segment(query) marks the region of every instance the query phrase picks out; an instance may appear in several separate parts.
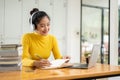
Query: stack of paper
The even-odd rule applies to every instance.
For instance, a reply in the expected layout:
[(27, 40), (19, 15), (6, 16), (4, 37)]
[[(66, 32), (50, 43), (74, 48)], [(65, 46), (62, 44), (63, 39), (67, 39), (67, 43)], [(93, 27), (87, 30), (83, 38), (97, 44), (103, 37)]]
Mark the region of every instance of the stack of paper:
[(9, 44), (7, 45), (6, 43), (5, 45), (1, 45), (0, 50), (0, 72), (3, 71), (1, 72), (6, 71), (10, 71), (17, 70), (21, 70), (21, 58), (18, 54), (18, 51), (16, 46), (18, 45), (14, 46), (16, 45), (11, 44), (13, 45)]

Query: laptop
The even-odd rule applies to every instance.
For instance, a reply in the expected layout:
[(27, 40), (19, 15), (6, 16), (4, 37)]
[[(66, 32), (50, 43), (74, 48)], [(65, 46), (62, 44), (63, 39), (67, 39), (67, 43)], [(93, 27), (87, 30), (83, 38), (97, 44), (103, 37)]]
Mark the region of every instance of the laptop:
[(98, 58), (98, 56), (100, 53), (100, 45), (98, 44), (94, 44), (92, 49), (92, 53), (88, 64), (86, 63), (87, 64), (74, 63), (73, 66), (69, 67), (72, 68), (76, 68), (81, 69), (79, 68), (84, 69), (90, 68), (95, 66)]

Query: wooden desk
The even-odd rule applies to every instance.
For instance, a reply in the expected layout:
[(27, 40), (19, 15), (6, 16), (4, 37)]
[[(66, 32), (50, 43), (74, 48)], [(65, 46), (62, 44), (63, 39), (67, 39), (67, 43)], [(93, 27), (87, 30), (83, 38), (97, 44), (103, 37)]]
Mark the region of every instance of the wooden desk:
[(78, 79), (82, 80), (80, 79), (96, 78), (112, 77), (113, 76), (120, 76), (120, 66), (112, 66), (112, 65), (110, 66), (106, 64), (98, 64), (94, 67), (89, 69), (73, 69), (65, 68), (59, 69), (45, 70), (37, 69), (33, 70), (33, 69), (27, 67), (23, 67), (22, 71), (7, 72), (1, 73), (0, 74), (0, 79), (3, 80), (35, 80), (33, 79), (38, 80), (63, 80), (68, 79), (66, 80), (71, 79)]

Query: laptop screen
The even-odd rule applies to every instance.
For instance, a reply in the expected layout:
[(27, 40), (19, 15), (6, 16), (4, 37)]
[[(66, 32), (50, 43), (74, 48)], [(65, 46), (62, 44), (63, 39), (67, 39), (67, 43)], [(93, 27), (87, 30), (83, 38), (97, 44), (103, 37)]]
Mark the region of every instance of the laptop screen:
[(96, 62), (97, 62), (98, 56), (100, 53), (100, 45), (98, 44), (94, 44), (93, 46), (92, 53), (90, 57), (90, 61), (89, 62), (88, 67), (92, 67), (95, 66)]

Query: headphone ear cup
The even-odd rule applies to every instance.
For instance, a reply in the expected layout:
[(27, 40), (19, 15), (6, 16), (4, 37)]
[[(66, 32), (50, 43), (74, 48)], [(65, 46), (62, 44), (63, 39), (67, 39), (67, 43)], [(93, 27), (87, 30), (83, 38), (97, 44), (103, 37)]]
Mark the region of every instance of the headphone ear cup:
[(35, 28), (35, 25), (31, 22), (33, 22), (33, 16), (38, 12), (40, 12), (38, 11), (36, 12), (35, 12), (32, 14), (30, 19), (32, 20), (30, 22), (32, 30), (36, 29)]
[(34, 30), (35, 26), (35, 25), (31, 23), (31, 29)]
[(34, 30), (34, 24), (32, 22), (32, 18), (33, 14), (30, 19), (30, 25), (32, 30)]

